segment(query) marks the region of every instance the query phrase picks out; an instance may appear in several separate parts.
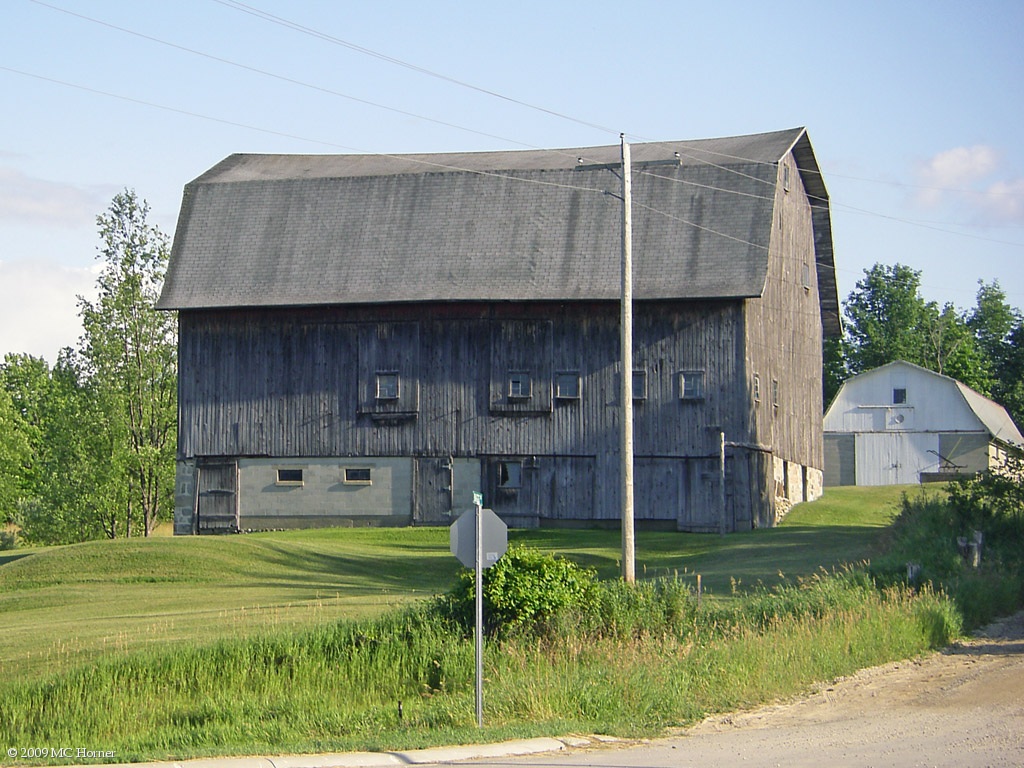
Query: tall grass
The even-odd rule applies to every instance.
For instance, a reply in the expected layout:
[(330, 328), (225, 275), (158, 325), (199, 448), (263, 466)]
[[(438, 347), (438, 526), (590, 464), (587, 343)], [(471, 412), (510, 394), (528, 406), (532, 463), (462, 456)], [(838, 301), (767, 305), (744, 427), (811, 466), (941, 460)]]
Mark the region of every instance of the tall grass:
[(42, 681), (4, 684), (0, 690), (0, 741), (9, 744), (87, 744), (115, 751), (119, 760), (182, 758), (199, 755), (390, 749), (455, 741), (571, 731), (643, 735), (714, 712), (796, 693), (818, 680), (845, 674), (864, 666), (919, 653), (945, 643), (958, 631), (955, 615), (941, 596), (894, 587), (880, 592), (864, 577), (847, 574), (780, 587), (726, 603), (698, 600), (673, 580), (643, 584), (633, 591), (610, 583), (593, 617), (565, 615), (538, 635), (521, 634), (486, 646), (485, 734), (473, 728), (473, 650), (463, 630), (433, 605), (423, 605), (370, 620), (337, 623), (298, 634), (280, 633), (181, 649), (175, 652), (155, 651), (107, 661)]

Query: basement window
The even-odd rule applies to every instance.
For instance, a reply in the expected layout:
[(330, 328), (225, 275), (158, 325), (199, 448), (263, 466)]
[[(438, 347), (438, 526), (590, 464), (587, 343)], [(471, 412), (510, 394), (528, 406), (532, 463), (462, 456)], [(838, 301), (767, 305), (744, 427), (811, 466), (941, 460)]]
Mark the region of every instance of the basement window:
[(499, 489), (505, 489), (512, 490), (522, 488), (522, 461), (502, 461), (498, 463), (497, 472), (497, 484)]
[(570, 400), (580, 399), (581, 387), (579, 372), (563, 372), (556, 375), (555, 388), (555, 395), (557, 399)]
[(679, 372), (679, 389), (680, 399), (685, 400), (701, 400), (704, 398), (705, 382), (705, 375), (704, 371), (697, 370)]
[(376, 375), (376, 394), (375, 396), (377, 400), (397, 400), (399, 397), (399, 374), (396, 372), (378, 372)]
[(523, 371), (514, 371), (509, 373), (508, 382), (508, 396), (510, 400), (526, 400), (531, 398), (532, 394), (532, 387), (529, 372)]
[(346, 467), (344, 471), (344, 484), (367, 485), (372, 485), (371, 472), (371, 468), (367, 467)]
[(304, 483), (304, 471), (300, 468), (278, 468), (276, 471), (276, 485), (281, 486), (302, 486)]

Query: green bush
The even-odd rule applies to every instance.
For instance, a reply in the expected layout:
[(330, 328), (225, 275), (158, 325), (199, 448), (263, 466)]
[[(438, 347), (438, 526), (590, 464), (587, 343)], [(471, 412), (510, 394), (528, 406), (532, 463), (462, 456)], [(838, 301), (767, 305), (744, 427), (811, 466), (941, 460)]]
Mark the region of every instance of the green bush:
[[(1024, 467), (1018, 459), (1010, 459), (1007, 468), (1016, 474), (985, 473), (950, 484), (946, 500), (924, 496), (903, 498), (900, 511), (890, 530), (886, 554), (871, 565), (872, 574), (883, 584), (901, 583), (907, 580), (907, 563), (920, 565), (918, 585), (930, 583), (951, 596), (962, 616), (964, 626), (970, 629), (1012, 612), (1024, 604), (1024, 480)], [(958, 544), (958, 539), (971, 540), (975, 531), (982, 533), (980, 568), (969, 567)]]
[[(485, 631), (494, 637), (527, 632), (544, 633), (560, 614), (579, 611), (596, 582), (596, 572), (563, 558), (544, 553), (529, 547), (512, 545), (501, 559), (483, 573), (483, 599)], [(465, 629), (471, 630), (475, 623), (475, 575), (473, 570), (467, 569), (460, 572), (457, 583), (449, 593), (449, 604), (453, 615)]]
[(0, 530), (0, 551), (9, 550), (14, 549), (17, 545), (17, 536), (14, 531), (6, 530)]

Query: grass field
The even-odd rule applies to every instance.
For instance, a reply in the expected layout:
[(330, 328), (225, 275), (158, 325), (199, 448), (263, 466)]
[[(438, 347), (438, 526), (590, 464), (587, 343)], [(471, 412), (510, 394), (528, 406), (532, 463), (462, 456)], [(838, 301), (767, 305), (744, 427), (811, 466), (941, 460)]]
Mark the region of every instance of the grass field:
[[(255, 635), (269, 629), (318, 626), (342, 618), (368, 617), (448, 590), (460, 566), (448, 550), (448, 530), (443, 528), (335, 529), (214, 537), (169, 537), (108, 541), (0, 553), (0, 663), (9, 677), (28, 678), (69, 668), (99, 657), (184, 642), (195, 644)], [(920, 492), (901, 488), (848, 488), (831, 490), (819, 501), (795, 507), (781, 527), (725, 536), (645, 532), (637, 535), (636, 556), (638, 578), (672, 574), (688, 581), (701, 574), (704, 589), (713, 596), (727, 598), (734, 590), (803, 577), (842, 564), (871, 558), (903, 492)], [(606, 579), (619, 574), (620, 540), (618, 531), (570, 530), (511, 530), (510, 540), (559, 554), (596, 569)]]

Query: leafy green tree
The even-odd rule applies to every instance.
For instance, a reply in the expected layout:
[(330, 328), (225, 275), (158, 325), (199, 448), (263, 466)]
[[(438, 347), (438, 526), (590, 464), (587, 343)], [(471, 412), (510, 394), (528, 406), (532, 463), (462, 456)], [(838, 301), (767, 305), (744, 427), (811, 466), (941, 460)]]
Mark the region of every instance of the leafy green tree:
[(1018, 425), (1024, 425), (1024, 317), (1019, 310), (1011, 307), (1007, 302), (1005, 293), (997, 281), (987, 284), (980, 282), (975, 307), (967, 317), (967, 323), (986, 359), (992, 381), (991, 396), (1007, 408), (1011, 416)]
[(904, 360), (957, 379), (987, 395), (991, 381), (985, 357), (967, 320), (950, 304), (941, 307), (935, 302), (926, 302), (920, 292), (920, 272), (899, 264), (892, 266), (875, 264), (857, 284), (844, 304), (847, 336), (844, 348), (849, 373), (855, 374), (898, 360)]
[(0, 527), (16, 522), (18, 518), (17, 511), (19, 501), (25, 496), (24, 478), (29, 459), (29, 449), (28, 442), (23, 432), (19, 427), (19, 420), (9, 393), (6, 388), (0, 386)]
[(94, 406), (110, 437), (110, 467), (123, 469), (124, 499), (110, 498), (122, 504), (123, 535), (131, 535), (139, 522), (145, 536), (172, 505), (176, 411), (176, 318), (153, 309), (161, 288), (169, 253), (168, 238), (156, 227), (147, 223), (148, 203), (139, 200), (133, 190), (116, 195), (107, 212), (97, 218), (102, 243), (98, 256), (104, 263), (97, 281), (98, 297), (94, 302), (78, 298), (85, 333), (80, 354), (95, 397)]
[(863, 372), (900, 359), (915, 363), (922, 359), (922, 343), (921, 330), (927, 310), (926, 304), (920, 294), (920, 272), (899, 264), (891, 266), (875, 264), (857, 284), (844, 304), (847, 336), (846, 356), (851, 374)]
[(115, 535), (116, 531), (109, 523), (109, 495), (118, 492), (119, 480), (113, 477), (109, 446), (112, 436), (98, 408), (91, 382), (83, 378), (80, 362), (72, 350), (64, 349), (52, 370), (45, 360), (25, 355), (8, 355), (0, 371), (4, 395), (11, 399), (15, 432), (24, 445), (24, 458), (18, 479), (19, 493), (15, 516), (24, 539), (33, 543), (56, 544)]
[(952, 304), (947, 303), (940, 311), (936, 302), (926, 304), (921, 326), (922, 342), (921, 357), (916, 362), (922, 366), (956, 379), (983, 394), (989, 394), (991, 383), (988, 364), (966, 320)]

